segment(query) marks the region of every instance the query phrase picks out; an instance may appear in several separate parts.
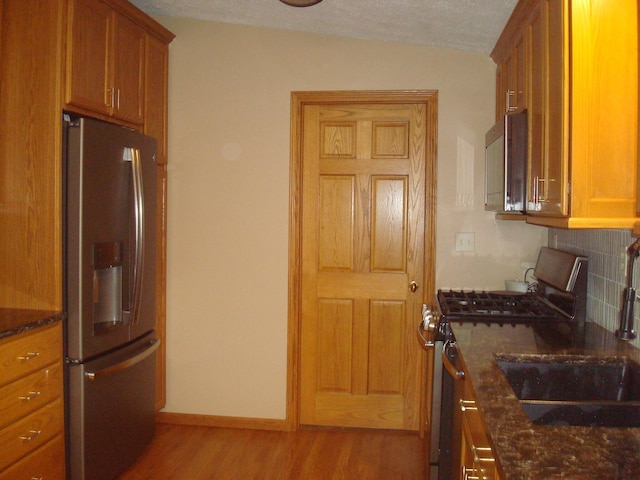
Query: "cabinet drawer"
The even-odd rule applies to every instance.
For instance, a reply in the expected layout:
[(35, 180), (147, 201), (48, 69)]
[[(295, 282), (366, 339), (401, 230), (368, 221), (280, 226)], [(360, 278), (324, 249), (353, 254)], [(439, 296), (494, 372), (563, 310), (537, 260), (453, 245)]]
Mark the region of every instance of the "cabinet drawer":
[(0, 344), (0, 386), (41, 369), (61, 359), (62, 349), (61, 326), (59, 322), (53, 326), (39, 329), (33, 333), (23, 334), (13, 339), (8, 339)]
[(3, 448), (0, 452), (0, 469), (4, 469), (18, 460), (33, 452), (54, 437), (62, 433), (63, 429), (63, 413), (62, 400), (58, 399), (39, 410), (0, 431), (0, 444)]
[(462, 427), (463, 431), (462, 436), (463, 450), (462, 473), (461, 478), (464, 480), (478, 479), (479, 480), (494, 480), (498, 479), (494, 454), (486, 436), (481, 418), (474, 401), (462, 400), (460, 404), (462, 411)]
[(59, 435), (23, 459), (6, 470), (0, 473), (0, 480), (31, 480), (35, 479), (50, 480), (65, 480), (65, 470), (64, 441), (62, 435)]
[(0, 429), (44, 406), (57, 398), (62, 397), (62, 366), (59, 362), (22, 378), (0, 388)]

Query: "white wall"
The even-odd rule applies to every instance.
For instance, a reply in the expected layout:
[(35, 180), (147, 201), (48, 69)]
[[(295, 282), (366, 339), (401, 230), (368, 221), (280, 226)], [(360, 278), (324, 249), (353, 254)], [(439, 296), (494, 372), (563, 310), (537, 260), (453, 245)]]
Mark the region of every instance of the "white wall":
[[(520, 261), (534, 260), (540, 245), (546, 241), (546, 229), (515, 222), (498, 222), (483, 210), (483, 135), (494, 121), (494, 63), (484, 55), (412, 45), (358, 40), (164, 17), (161, 22), (177, 35), (170, 48), (168, 275), (167, 412), (263, 418), (284, 418), (286, 392), (290, 91), (313, 90), (435, 89), (439, 90), (438, 167), (437, 286), (449, 287), (503, 288), (503, 279), (521, 275)], [(454, 232), (475, 232), (476, 252), (462, 255), (454, 251)]]

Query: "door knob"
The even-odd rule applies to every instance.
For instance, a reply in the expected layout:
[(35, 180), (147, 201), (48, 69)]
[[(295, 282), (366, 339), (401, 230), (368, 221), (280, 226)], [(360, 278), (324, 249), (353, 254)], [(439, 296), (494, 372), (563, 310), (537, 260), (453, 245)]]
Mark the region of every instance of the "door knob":
[(416, 281), (411, 281), (409, 285), (409, 288), (411, 292), (415, 292), (417, 291), (419, 287)]

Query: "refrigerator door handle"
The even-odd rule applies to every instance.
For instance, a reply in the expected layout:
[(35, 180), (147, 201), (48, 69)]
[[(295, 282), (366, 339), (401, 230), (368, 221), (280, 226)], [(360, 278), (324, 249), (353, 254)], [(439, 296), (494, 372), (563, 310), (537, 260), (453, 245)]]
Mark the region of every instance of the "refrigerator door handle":
[(91, 381), (95, 381), (102, 377), (104, 377), (118, 373), (142, 361), (155, 352), (161, 343), (160, 339), (156, 339), (150, 341), (148, 346), (142, 351), (134, 356), (127, 359), (119, 363), (94, 372), (85, 372), (85, 376)]
[(132, 319), (133, 323), (138, 323), (141, 303), (141, 295), (143, 276), (143, 269), (145, 252), (144, 223), (144, 196), (142, 170), (141, 154), (139, 149), (133, 149), (133, 160), (132, 164), (133, 168), (134, 188), (136, 228), (135, 265), (134, 270), (134, 301), (135, 313)]
[(138, 316), (140, 308), (142, 283), (143, 279), (144, 249), (144, 193), (142, 171), (142, 164), (140, 150), (136, 148), (125, 148), (123, 156), (124, 161), (131, 161), (132, 169), (134, 204), (134, 212), (135, 252), (131, 301), (130, 310), (130, 323), (134, 324), (139, 322)]

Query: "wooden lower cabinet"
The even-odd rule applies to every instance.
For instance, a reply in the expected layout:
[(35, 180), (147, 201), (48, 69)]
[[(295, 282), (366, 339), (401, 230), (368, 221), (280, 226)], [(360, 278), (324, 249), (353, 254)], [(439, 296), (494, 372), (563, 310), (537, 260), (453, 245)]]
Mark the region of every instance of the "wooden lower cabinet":
[(476, 396), (470, 376), (466, 368), (461, 353), (459, 358), (464, 374), (456, 376), (453, 389), (455, 406), (453, 412), (451, 462), (451, 468), (448, 478), (464, 480), (500, 480), (498, 463), (488, 438), (481, 412), (476, 403)]
[(62, 327), (58, 323), (4, 339), (0, 343), (0, 446), (0, 480), (64, 479), (65, 474), (64, 425), (62, 345)]
[(481, 414), (478, 410), (470, 382), (466, 379), (464, 397), (459, 400), (459, 404), (461, 415), (461, 422), (460, 475), (460, 480), (499, 480), (500, 478), (497, 468), (495, 456), (486, 434), (482, 421)]
[(31, 480), (35, 479), (58, 480), (65, 480), (64, 437), (60, 434), (12, 466), (0, 473), (0, 480)]

